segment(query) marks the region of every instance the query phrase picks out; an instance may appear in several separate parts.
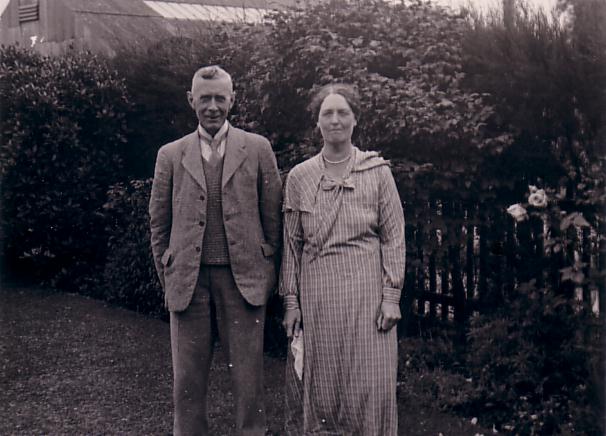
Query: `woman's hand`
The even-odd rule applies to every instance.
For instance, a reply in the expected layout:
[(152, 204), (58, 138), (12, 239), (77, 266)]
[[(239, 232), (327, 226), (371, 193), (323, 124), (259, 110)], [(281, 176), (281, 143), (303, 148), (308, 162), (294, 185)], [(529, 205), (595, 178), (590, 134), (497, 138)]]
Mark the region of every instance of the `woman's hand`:
[(378, 316), (376, 321), (378, 330), (381, 331), (388, 331), (396, 325), (401, 318), (401, 314), (400, 310), (399, 305), (395, 303), (388, 302), (382, 301)]
[(285, 310), (283, 324), (284, 329), (285, 327), (286, 333), (288, 338), (292, 338), (294, 334), (294, 336), (298, 337), (301, 331), (300, 327), (301, 321), (301, 310), (297, 308), (298, 309), (289, 309)]

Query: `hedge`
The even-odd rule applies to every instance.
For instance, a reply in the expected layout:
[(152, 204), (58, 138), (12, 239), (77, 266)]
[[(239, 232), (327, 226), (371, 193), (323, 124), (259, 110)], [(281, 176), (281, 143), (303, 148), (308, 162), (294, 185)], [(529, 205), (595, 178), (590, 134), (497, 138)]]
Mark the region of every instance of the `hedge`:
[(0, 49), (0, 92), (2, 127), (0, 133), (0, 177), (2, 182), (1, 200), (3, 209), (2, 221), (4, 254), (11, 270), (20, 270), (43, 279), (52, 279), (57, 285), (72, 286), (74, 280), (78, 282), (104, 261), (105, 235), (103, 231), (101, 208), (106, 200), (107, 186), (124, 176), (121, 156), (126, 140), (125, 114), (130, 110), (124, 83), (102, 58), (86, 53), (72, 53), (59, 57), (44, 57), (32, 51), (11, 46)]

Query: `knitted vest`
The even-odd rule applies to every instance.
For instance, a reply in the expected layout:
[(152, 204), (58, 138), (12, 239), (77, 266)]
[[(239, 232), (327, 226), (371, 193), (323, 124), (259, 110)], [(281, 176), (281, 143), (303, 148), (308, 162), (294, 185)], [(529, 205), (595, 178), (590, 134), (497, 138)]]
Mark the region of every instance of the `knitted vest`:
[(224, 159), (222, 157), (212, 164), (202, 159), (207, 188), (207, 202), (206, 225), (203, 241), (201, 263), (211, 265), (227, 265), (230, 263), (225, 229), (223, 219), (221, 185)]

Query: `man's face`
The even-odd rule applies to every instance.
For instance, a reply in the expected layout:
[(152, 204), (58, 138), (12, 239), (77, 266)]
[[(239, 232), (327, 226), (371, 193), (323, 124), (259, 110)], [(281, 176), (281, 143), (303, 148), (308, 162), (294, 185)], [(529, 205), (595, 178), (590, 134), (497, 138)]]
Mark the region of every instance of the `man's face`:
[(202, 79), (196, 78), (193, 83), (192, 90), (187, 93), (189, 104), (195, 111), (200, 124), (209, 134), (214, 136), (224, 123), (230, 110), (233, 105), (234, 97), (230, 80), (226, 78), (210, 79)]

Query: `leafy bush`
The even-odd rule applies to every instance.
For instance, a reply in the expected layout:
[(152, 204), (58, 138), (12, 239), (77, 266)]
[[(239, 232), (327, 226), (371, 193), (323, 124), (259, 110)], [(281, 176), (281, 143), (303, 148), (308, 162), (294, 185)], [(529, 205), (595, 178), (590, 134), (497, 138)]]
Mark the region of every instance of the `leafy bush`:
[[(562, 149), (576, 150), (577, 154), (561, 160), (568, 171), (575, 173), (575, 181), (582, 184), (583, 189), (568, 193), (565, 185), (554, 188), (531, 186), (526, 202), (518, 203), (508, 210), (521, 229), (534, 222), (547, 227), (538, 245), (520, 253), (520, 264), (535, 265), (520, 276), (529, 279), (504, 296), (504, 303), (492, 312), (473, 320), (469, 335), (467, 366), (477, 388), (467, 404), (506, 429), (522, 434), (538, 434), (575, 433), (598, 435), (603, 432), (604, 380), (603, 341), (604, 275), (605, 219), (603, 212), (606, 202), (604, 191), (606, 180), (603, 161), (588, 162), (586, 151), (577, 145)], [(592, 293), (600, 300), (599, 314), (594, 308)]]
[(155, 269), (151, 250), (149, 216), (147, 211), (151, 189), (151, 179), (146, 180), (137, 180), (113, 185), (108, 192), (108, 200), (104, 206), (108, 238), (107, 255), (103, 277), (104, 281), (101, 285), (103, 298), (110, 302), (138, 311), (158, 316), (165, 313), (163, 292)]
[(452, 168), (459, 162), (478, 157), (480, 148), (495, 149), (508, 143), (508, 136), (493, 135), (493, 111), (480, 94), (465, 91), (462, 86), (462, 39), (467, 27), (462, 17), (453, 15), (440, 8), (420, 1), (399, 5), (370, 1), (354, 4), (337, 1), (320, 3), (300, 12), (285, 12), (277, 15), (268, 40), (272, 48), (273, 57), (265, 61), (268, 74), (257, 86), (264, 96), (263, 123), (270, 132), (274, 132), (279, 148), (308, 146), (310, 154), (319, 146), (315, 123), (306, 110), (311, 94), (316, 87), (335, 81), (351, 82), (358, 87), (362, 100), (362, 113), (358, 122), (356, 144), (363, 148), (380, 149), (389, 157), (402, 157), (420, 163), (430, 161), (442, 169)]
[(475, 320), (471, 326), (467, 365), (474, 382), (474, 392), (465, 400), (470, 409), (497, 424), (500, 428), (512, 430), (518, 434), (578, 434), (601, 435), (601, 410), (599, 406), (599, 390), (603, 382), (596, 378), (592, 366), (599, 367), (599, 335), (587, 339), (582, 336), (592, 325), (596, 329), (597, 320), (584, 313), (576, 313), (569, 299), (556, 295), (552, 289), (540, 289), (532, 282), (520, 286), (508, 299), (498, 313)]
[[(562, 137), (568, 140), (576, 139), (584, 142), (586, 147), (597, 146), (593, 151), (604, 153), (606, 138), (604, 108), (606, 104), (606, 91), (602, 85), (606, 80), (606, 31), (603, 24), (606, 19), (606, 3), (601, 0), (563, 0), (560, 4), (569, 4), (567, 24), (547, 16), (542, 12), (523, 7), (517, 9), (511, 26), (503, 26), (499, 16), (482, 16), (476, 13), (470, 21), (472, 25), (464, 40), (464, 69), (466, 73), (465, 84), (479, 92), (490, 94), (499, 114), (503, 121), (528, 148), (538, 147)], [(596, 138), (601, 136), (601, 141), (595, 142)]]
[(0, 177), (2, 181), (2, 222), (6, 258), (12, 267), (25, 269), (26, 273), (46, 279), (53, 279), (57, 285), (70, 286), (75, 279), (85, 277), (95, 265), (101, 265), (104, 257), (104, 235), (100, 208), (105, 201), (107, 187), (121, 177), (122, 168), (120, 156), (125, 142), (125, 114), (129, 107), (124, 84), (102, 59), (87, 53), (70, 53), (61, 57), (43, 57), (31, 51), (12, 47), (1, 47), (0, 52), (0, 92), (2, 127), (0, 134)]

